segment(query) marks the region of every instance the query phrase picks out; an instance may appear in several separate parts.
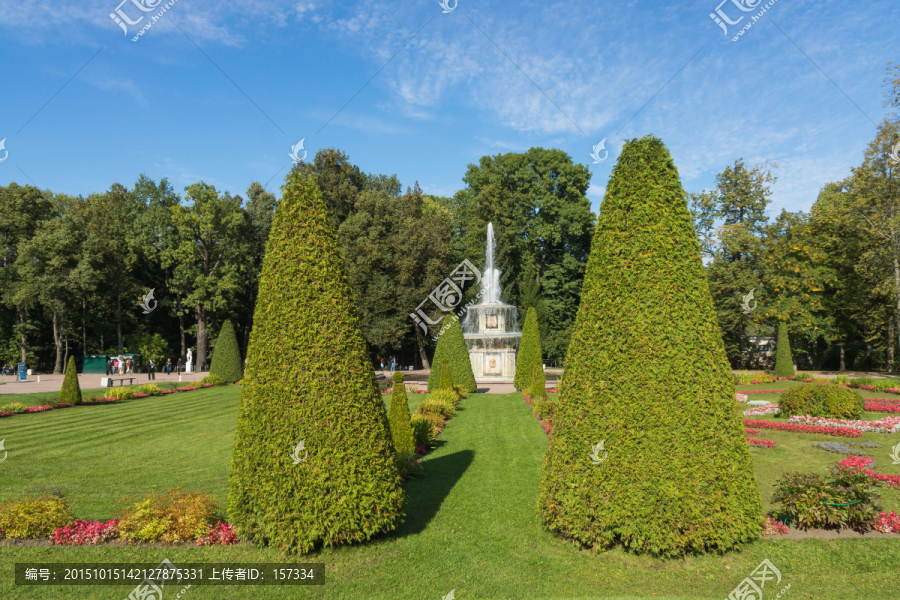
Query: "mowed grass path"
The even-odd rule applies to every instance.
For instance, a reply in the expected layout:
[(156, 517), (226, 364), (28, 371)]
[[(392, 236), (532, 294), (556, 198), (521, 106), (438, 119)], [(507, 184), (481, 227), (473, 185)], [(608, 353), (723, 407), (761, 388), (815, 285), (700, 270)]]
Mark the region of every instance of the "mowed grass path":
[[(277, 551), (244, 545), (225, 548), (167, 547), (0, 547), (0, 592), (6, 598), (125, 598), (133, 586), (16, 587), (13, 583), (13, 563), (35, 561), (72, 562), (160, 562), (164, 557), (176, 562), (325, 562), (328, 583), (323, 587), (192, 587), (182, 598), (193, 598), (439, 599), (453, 589), (458, 600), (489, 598), (669, 598), (721, 600), (766, 557), (776, 563), (791, 586), (786, 598), (896, 598), (896, 565), (900, 563), (899, 540), (761, 541), (732, 554), (665, 561), (615, 551), (598, 554), (579, 550), (543, 529), (536, 511), (537, 491), (547, 439), (520, 395), (472, 394), (441, 434), (442, 444), (424, 461), (425, 473), (405, 485), (408, 494), (407, 519), (396, 532), (362, 545), (320, 551), (290, 560)], [(118, 498), (141, 494), (153, 486), (210, 490), (223, 502), (240, 389), (230, 386), (108, 406), (61, 410), (0, 420), (11, 458), (0, 466), (3, 496), (28, 488), (68, 487), (78, 518), (109, 518)], [(411, 410), (424, 396), (410, 395)], [(751, 449), (755, 459), (767, 450)], [(821, 451), (823, 464), (833, 456)], [(14, 472), (5, 468), (21, 461)]]

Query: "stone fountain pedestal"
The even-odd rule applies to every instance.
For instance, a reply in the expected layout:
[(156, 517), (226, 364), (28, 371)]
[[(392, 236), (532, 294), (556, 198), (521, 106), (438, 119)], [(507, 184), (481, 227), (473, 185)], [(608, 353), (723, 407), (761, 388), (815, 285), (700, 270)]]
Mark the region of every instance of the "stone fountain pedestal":
[(476, 383), (508, 383), (513, 382), (515, 375), (517, 347), (521, 336), (520, 332), (508, 331), (508, 324), (515, 321), (515, 306), (498, 303), (478, 305), (470, 307), (465, 329), (470, 332), (464, 334)]

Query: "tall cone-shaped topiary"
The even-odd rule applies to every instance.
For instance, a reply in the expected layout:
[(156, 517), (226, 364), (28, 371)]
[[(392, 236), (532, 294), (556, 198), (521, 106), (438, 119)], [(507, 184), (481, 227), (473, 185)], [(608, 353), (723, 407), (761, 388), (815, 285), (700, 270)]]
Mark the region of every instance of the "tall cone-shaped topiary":
[[(461, 388), (466, 392), (475, 392), (477, 387), (461, 325), (456, 317), (452, 317), (452, 323), (439, 337), (432, 364), (440, 365), (442, 360), (447, 360), (450, 364), (453, 376), (453, 384)], [(432, 368), (428, 383), (428, 391), (434, 391), (438, 389), (440, 384), (440, 375)]]
[(242, 387), (236, 434), (229, 478), (228, 515), (241, 538), (302, 554), (322, 545), (331, 546), (365, 541), (380, 533), (392, 531), (401, 522), (404, 499), (387, 418), (360, 327), (357, 309), (331, 222), (315, 181), (301, 175), (295, 167), (288, 175), (267, 243)]
[(516, 370), (514, 378), (514, 385), (517, 390), (528, 391), (535, 361), (542, 361), (542, 352), (538, 319), (535, 308), (529, 308), (525, 319), (516, 360)]
[(400, 372), (395, 372), (392, 376), (392, 390), (388, 415), (391, 434), (395, 451), (399, 453), (404, 452), (414, 452), (413, 434), (411, 424), (411, 416), (408, 405), (408, 400), (404, 383), (404, 375)]
[(215, 375), (230, 383), (241, 381), (243, 374), (242, 361), (236, 335), (230, 320), (226, 320), (223, 324), (216, 342), (212, 362), (209, 373), (211, 375)]
[(77, 375), (77, 370), (74, 356), (70, 356), (66, 369), (59, 397), (59, 403), (68, 403), (74, 405), (80, 405), (82, 402), (82, 395)]
[(788, 377), (795, 375), (790, 346), (787, 324), (783, 321), (779, 321), (776, 348), (776, 359), (774, 372), (777, 376)]
[(565, 371), (543, 468), (538, 507), (548, 527), (589, 548), (621, 544), (632, 551), (666, 556), (725, 549), (758, 539), (761, 527), (762, 505), (740, 416), (734, 411), (734, 385), (700, 255), (700, 248), (675, 165), (661, 139), (650, 136), (627, 141), (612, 173), (600, 211), (584, 279), (581, 300), (565, 361)]

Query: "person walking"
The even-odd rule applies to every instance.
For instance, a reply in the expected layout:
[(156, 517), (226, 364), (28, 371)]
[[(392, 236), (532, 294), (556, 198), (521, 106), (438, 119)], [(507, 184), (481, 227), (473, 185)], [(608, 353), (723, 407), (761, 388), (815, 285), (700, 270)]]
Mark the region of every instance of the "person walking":
[(172, 365), (171, 360), (172, 359), (168, 358), (165, 367), (167, 376), (171, 374)]
[(108, 377), (110, 374), (111, 363), (111, 359), (109, 357), (106, 362), (106, 376)]
[(182, 371), (182, 365), (183, 365), (181, 357), (179, 357), (176, 367), (176, 372), (180, 374)]
[(151, 380), (155, 380), (155, 366), (153, 361), (152, 358), (148, 360), (148, 379)]
[(390, 371), (393, 372), (396, 370), (396, 358), (392, 356), (390, 360)]
[(385, 362), (384, 358), (381, 358), (380, 361), (381, 371), (384, 372), (385, 370)]

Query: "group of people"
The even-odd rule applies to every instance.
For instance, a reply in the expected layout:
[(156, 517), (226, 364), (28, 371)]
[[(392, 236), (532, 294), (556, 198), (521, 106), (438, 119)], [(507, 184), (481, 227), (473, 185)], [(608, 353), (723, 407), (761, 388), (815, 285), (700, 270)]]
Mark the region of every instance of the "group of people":
[[(134, 363), (132, 358), (123, 359), (113, 358), (109, 358), (106, 367), (106, 376), (118, 374), (134, 374)], [(167, 375), (171, 374), (173, 370), (178, 373), (184, 371), (184, 363), (180, 357), (174, 365), (171, 359), (167, 359), (166, 363), (161, 367), (160, 372), (164, 371)], [(155, 379), (155, 373), (157, 369), (156, 363), (151, 359), (147, 362), (147, 369), (148, 379)]]
[(2, 371), (0, 371), (0, 374), (5, 375), (15, 375), (17, 372), (17, 367), (13, 365), (5, 365), (2, 367)]
[(395, 357), (393, 356), (387, 359), (387, 364), (386, 359), (382, 358), (380, 359), (381, 371), (385, 371), (386, 364), (388, 365), (391, 372), (396, 371), (397, 362)]
[(106, 375), (121, 374), (129, 374), (134, 372), (134, 364), (132, 358), (123, 359), (113, 358), (108, 358), (106, 366)]

